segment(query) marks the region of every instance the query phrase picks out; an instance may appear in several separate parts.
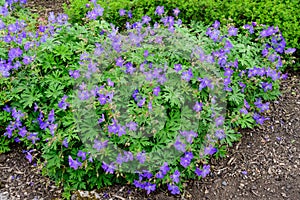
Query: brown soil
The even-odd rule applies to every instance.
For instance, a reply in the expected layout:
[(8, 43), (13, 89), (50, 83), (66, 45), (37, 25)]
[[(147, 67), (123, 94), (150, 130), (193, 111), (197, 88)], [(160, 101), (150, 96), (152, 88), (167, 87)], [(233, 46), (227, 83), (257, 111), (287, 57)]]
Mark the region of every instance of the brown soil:
[[(271, 118), (262, 127), (249, 130), (241, 130), (243, 137), (241, 142), (235, 144), (229, 151), (227, 158), (216, 160), (211, 160), (212, 172), (209, 177), (199, 181), (192, 181), (188, 182), (185, 190), (181, 196), (171, 196), (165, 189), (159, 189), (155, 193), (148, 195), (143, 192), (137, 190), (132, 186), (121, 186), (117, 185), (90, 192), (82, 191), (77, 191), (72, 195), (72, 199), (134, 199), (138, 200), (145, 199), (157, 199), (161, 200), (168, 199), (190, 199), (197, 200), (206, 199), (223, 200), (237, 199), (250, 200), (254, 199), (265, 200), (269, 199), (276, 200), (284, 199), (291, 200), (296, 200), (300, 199), (300, 87), (300, 73), (291, 73), (289, 78), (281, 83), (282, 96), (276, 101), (272, 103), (270, 111), (267, 115)], [(56, 186), (47, 178), (40, 175), (40, 170), (35, 167), (26, 160), (21, 148), (17, 145), (10, 153), (0, 155), (0, 194), (9, 196), (9, 199), (61, 199), (61, 195), (62, 189)], [(40, 5), (55, 11), (61, 11), (61, 4), (64, 0), (49, 2), (45, 0), (34, 1), (30, 0), (28, 5), (33, 5), (35, 9)]]

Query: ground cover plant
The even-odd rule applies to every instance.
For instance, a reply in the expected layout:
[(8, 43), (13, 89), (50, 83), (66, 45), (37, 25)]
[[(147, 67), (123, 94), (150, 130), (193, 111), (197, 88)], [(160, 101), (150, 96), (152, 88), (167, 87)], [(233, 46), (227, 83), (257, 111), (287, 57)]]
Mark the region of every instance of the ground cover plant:
[[(269, 102), (279, 95), (279, 80), (285, 78), (284, 66), (293, 60), (283, 59), (282, 54), (291, 55), (296, 49), (286, 47), (285, 40), (277, 27), (267, 27), (254, 22), (239, 29), (230, 24), (222, 28), (217, 20), (209, 27), (200, 23), (192, 25), (192, 28), (186, 28), (178, 17), (179, 10), (175, 8), (171, 17), (165, 14), (163, 6), (157, 6), (154, 12), (161, 19), (152, 25), (150, 16), (143, 16), (138, 22), (125, 24), (126, 30), (118, 31), (118, 27), (103, 20), (102, 15), (105, 10), (93, 1), (87, 7), (86, 19), (82, 25), (68, 23), (68, 15), (49, 16), (48, 20), (38, 23), (36, 19), (25, 17), (26, 12), (11, 1), (7, 1), (1, 8), (1, 93), (1, 133), (1, 150), (6, 151), (9, 143), (13, 141), (22, 143), (28, 148), (23, 152), (30, 162), (37, 160), (39, 165), (43, 166), (43, 172), (64, 186), (66, 199), (72, 190), (98, 188), (116, 183), (131, 183), (149, 193), (160, 187), (165, 187), (173, 194), (179, 194), (186, 180), (194, 178), (204, 178), (210, 173), (209, 156), (221, 157), (225, 155), (227, 146), (240, 139), (238, 128), (251, 128), (268, 120), (264, 113), (268, 110)], [(37, 151), (42, 155), (39, 159), (34, 156)]]

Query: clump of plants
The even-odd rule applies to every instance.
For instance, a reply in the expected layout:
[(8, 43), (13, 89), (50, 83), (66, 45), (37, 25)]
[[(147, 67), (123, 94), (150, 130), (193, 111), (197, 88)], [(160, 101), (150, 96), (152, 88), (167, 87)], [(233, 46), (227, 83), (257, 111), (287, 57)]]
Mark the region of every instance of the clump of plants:
[(69, 23), (67, 14), (55, 15), (51, 13), (47, 20), (40, 23), (30, 18), (19, 19), (18, 12), (10, 11), (14, 4), (8, 1), (1, 8), (0, 29), (1, 41), (0, 86), (1, 126), (1, 150), (6, 151), (10, 142), (15, 141), (27, 147), (24, 153), (27, 159), (43, 167), (43, 174), (51, 177), (65, 187), (64, 197), (68, 198), (73, 190), (99, 188), (117, 183), (129, 183), (149, 193), (160, 187), (165, 187), (174, 195), (180, 194), (186, 181), (195, 178), (205, 178), (210, 172), (209, 158), (213, 156), (218, 157), (225, 156), (227, 147), (240, 139), (239, 128), (252, 128), (268, 119), (265, 114), (269, 107), (269, 101), (276, 99), (280, 93), (279, 88), (279, 81), (287, 77), (283, 72), (284, 67), (293, 60), (283, 59), (282, 55), (294, 53), (295, 49), (286, 47), (285, 40), (277, 27), (267, 27), (254, 22), (239, 29), (230, 24), (225, 27), (220, 27), (220, 22), (216, 21), (209, 27), (199, 23), (187, 28), (178, 17), (179, 9), (174, 9), (173, 15), (167, 15), (164, 11), (164, 6), (158, 6), (154, 13), (161, 20), (150, 23), (152, 19), (148, 16), (144, 16), (138, 21), (125, 24), (126, 30), (119, 31), (118, 27), (103, 20), (103, 8), (94, 1), (91, 2), (83, 25)]

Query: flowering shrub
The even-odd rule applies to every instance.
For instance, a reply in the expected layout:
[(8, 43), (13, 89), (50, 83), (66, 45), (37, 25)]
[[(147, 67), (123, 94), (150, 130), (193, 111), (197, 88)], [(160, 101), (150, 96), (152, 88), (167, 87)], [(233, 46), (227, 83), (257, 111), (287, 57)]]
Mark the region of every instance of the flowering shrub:
[[(209, 157), (221, 157), (225, 155), (227, 146), (240, 139), (241, 135), (237, 132), (238, 128), (251, 128), (262, 123), (269, 118), (263, 114), (269, 109), (269, 102), (279, 96), (279, 80), (286, 78), (286, 74), (282, 74), (285, 64), (293, 60), (283, 60), (282, 54), (292, 54), (296, 49), (287, 48), (281, 33), (277, 27), (267, 27), (254, 23), (245, 25), (241, 30), (229, 24), (222, 28), (217, 20), (209, 28), (201, 24), (193, 24), (191, 29), (186, 28), (178, 17), (179, 10), (175, 8), (172, 16), (165, 15), (164, 6), (158, 6), (154, 14), (162, 20), (150, 24), (151, 18), (146, 16), (134, 23), (125, 23), (126, 30), (120, 32), (118, 27), (103, 20), (103, 9), (92, 0), (86, 16), (86, 22), (82, 25), (68, 23), (68, 15), (62, 14), (55, 16), (52, 12), (46, 21), (38, 22), (29, 18), (20, 20), (17, 12), (12, 12), (13, 6), (10, 1), (1, 7), (0, 33), (1, 39), (0, 87), (1, 125), (1, 149), (5, 149), (10, 141), (20, 142), (28, 148), (23, 152), (30, 162), (36, 162), (43, 167), (43, 173), (62, 183), (65, 189), (64, 197), (69, 197), (71, 190), (98, 188), (115, 183), (131, 183), (149, 193), (161, 186), (167, 187), (171, 194), (179, 194), (186, 180), (194, 178), (205, 178), (210, 172)], [(35, 158), (33, 152), (40, 152), (41, 158)]]

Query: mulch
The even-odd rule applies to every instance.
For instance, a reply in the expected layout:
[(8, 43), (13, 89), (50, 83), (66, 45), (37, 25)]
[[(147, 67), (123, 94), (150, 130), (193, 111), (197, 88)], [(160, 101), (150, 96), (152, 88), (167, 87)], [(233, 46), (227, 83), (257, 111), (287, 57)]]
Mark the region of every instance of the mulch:
[[(191, 181), (186, 183), (186, 187), (181, 196), (172, 196), (164, 189), (159, 189), (155, 192), (149, 195), (131, 186), (116, 185), (99, 190), (89, 191), (77, 191), (72, 195), (72, 199), (105, 199), (116, 200), (133, 199), (140, 200), (153, 199), (165, 200), (180, 199), (205, 200), (209, 199), (216, 200), (222, 199), (251, 200), (256, 199), (265, 200), (269, 199), (276, 200), (284, 199), (289, 200), (295, 200), (300, 199), (300, 73), (291, 72), (287, 80), (282, 81), (281, 86), (282, 94), (278, 100), (271, 103), (270, 110), (266, 115), (271, 119), (262, 126), (257, 128), (241, 130), (242, 140), (229, 149), (227, 157), (219, 160), (211, 159), (212, 171), (209, 176), (202, 180), (198, 181)], [(25, 156), (22, 152), (22, 146), (14, 145), (10, 153), (4, 154), (0, 154), (0, 199), (61, 199), (62, 188), (57, 186), (48, 178), (41, 175), (41, 169), (26, 160)], [(63, 0), (49, 2), (45, 0), (35, 2), (31, 0), (28, 3), (37, 9), (37, 3), (55, 11), (62, 11), (60, 5)], [(51, 4), (56, 6), (50, 7)]]

